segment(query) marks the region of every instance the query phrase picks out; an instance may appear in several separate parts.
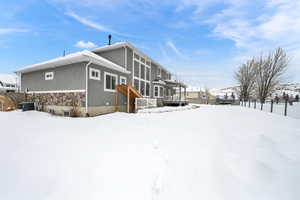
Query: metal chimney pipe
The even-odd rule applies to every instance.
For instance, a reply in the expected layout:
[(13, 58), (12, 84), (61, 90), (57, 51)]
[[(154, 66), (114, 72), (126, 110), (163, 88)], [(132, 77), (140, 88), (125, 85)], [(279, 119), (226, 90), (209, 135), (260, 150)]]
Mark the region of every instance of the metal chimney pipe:
[(112, 35), (110, 33), (108, 36), (108, 45), (112, 45), (111, 44)]

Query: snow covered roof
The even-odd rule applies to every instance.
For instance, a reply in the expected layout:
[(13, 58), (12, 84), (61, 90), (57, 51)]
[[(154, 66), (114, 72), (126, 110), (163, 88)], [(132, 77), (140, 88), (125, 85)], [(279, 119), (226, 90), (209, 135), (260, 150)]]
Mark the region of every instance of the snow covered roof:
[(17, 84), (17, 76), (14, 74), (0, 74), (0, 82), (10, 84)]
[(186, 88), (187, 87), (184, 83), (174, 80), (165, 80), (163, 81), (169, 85), (178, 86), (185, 87)]
[(100, 65), (120, 72), (129, 74), (130, 72), (125, 69), (119, 65), (116, 64), (92, 52), (87, 50), (86, 50), (79, 52), (67, 55), (67, 56), (57, 58), (36, 64), (28, 66), (22, 69), (15, 71), (18, 73), (25, 73), (40, 70), (57, 67), (70, 64), (82, 62), (87, 62), (91, 61), (92, 63)]
[(197, 87), (193, 87), (189, 86), (186, 91), (189, 92), (205, 92), (205, 88)]
[(165, 82), (161, 80), (156, 80), (158, 81), (152, 81), (153, 84), (157, 84), (166, 85), (166, 83)]
[(167, 69), (162, 66), (157, 62), (154, 60), (149, 56), (140, 50), (132, 44), (128, 42), (118, 42), (113, 44), (109, 45), (106, 45), (102, 47), (95, 48), (95, 49), (91, 51), (94, 52), (101, 52), (109, 50), (116, 49), (122, 47), (128, 47), (132, 49), (136, 52), (140, 54), (147, 59), (152, 60), (150, 61), (157, 65), (161, 68), (168, 72), (170, 72)]

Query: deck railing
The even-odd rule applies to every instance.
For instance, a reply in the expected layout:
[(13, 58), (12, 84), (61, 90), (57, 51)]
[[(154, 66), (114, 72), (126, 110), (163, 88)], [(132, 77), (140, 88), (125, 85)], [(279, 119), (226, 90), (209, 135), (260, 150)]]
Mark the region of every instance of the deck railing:
[(151, 108), (153, 108), (157, 107), (157, 99), (147, 98), (136, 98), (136, 104), (135, 102), (136, 110)]
[(165, 96), (163, 100), (168, 101), (183, 101), (187, 100), (183, 97), (180, 98), (179, 96), (167, 96), (166, 98)]

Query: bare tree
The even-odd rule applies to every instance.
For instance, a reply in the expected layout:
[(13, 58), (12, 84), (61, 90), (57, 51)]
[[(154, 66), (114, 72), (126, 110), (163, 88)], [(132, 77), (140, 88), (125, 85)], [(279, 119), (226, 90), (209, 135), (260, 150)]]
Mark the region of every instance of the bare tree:
[(205, 87), (205, 93), (204, 91), (206, 99), (206, 104), (209, 104), (210, 102), (210, 96), (211, 96), (209, 88)]
[(255, 68), (256, 62), (254, 58), (253, 58), (240, 66), (234, 75), (235, 80), (238, 82), (239, 86), (238, 91), (240, 98), (240, 99), (247, 100), (250, 98), (250, 95), (253, 90), (255, 81), (255, 72), (256, 72)]
[(285, 52), (282, 48), (277, 48), (274, 52), (270, 52), (268, 56), (265, 58), (262, 56), (258, 57), (260, 58), (255, 62), (255, 72), (256, 76), (255, 80), (256, 92), (258, 97), (262, 103), (264, 103), (267, 97), (271, 95), (272, 90), (281, 82), (283, 74), (284, 74), (288, 66), (289, 60)]

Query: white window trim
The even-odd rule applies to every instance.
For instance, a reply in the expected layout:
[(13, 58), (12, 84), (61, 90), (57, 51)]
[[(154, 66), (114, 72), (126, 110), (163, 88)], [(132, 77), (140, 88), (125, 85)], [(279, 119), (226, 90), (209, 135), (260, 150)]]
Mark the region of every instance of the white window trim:
[(123, 76), (120, 76), (120, 84), (122, 84), (122, 80), (125, 80), (125, 85), (127, 85), (127, 78)]
[[(101, 71), (98, 69), (93, 68), (89, 68), (89, 78), (93, 80), (101, 80)], [(92, 76), (92, 72), (97, 72), (99, 75), (99, 77), (96, 77)]]
[[(53, 80), (54, 78), (54, 72), (45, 72), (45, 80)], [(51, 75), (51, 77), (48, 77), (48, 75)]]
[(112, 76), (116, 78), (116, 87), (118, 84), (118, 78), (117, 74), (113, 74), (108, 72), (104, 72), (104, 91), (111, 92), (116, 92), (116, 90), (111, 89), (107, 89), (106, 86), (106, 75), (108, 75)]
[[(158, 98), (163, 98), (164, 96), (165, 88), (162, 86), (158, 85), (154, 85), (153, 88), (153, 97)], [(155, 95), (155, 88), (158, 88), (158, 96)], [(161, 93), (162, 90), (162, 95), (160, 95)]]
[[(153, 88), (153, 96), (156, 97), (161, 97), (160, 96), (160, 86), (155, 85)], [(157, 94), (159, 95), (156, 96), (155, 93), (155, 89), (158, 88), (158, 93)]]

